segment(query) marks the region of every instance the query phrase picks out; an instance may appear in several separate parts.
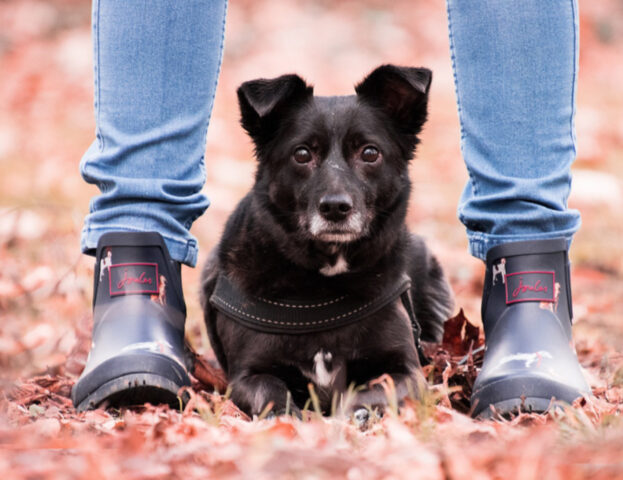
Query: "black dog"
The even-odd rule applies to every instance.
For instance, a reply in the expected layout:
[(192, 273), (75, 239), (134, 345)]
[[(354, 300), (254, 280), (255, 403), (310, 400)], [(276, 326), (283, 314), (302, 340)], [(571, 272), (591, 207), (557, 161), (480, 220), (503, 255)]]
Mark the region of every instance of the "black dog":
[(431, 72), (423, 68), (405, 68), (388, 65), (377, 68), (356, 87), (356, 96), (313, 97), (313, 88), (295, 74), (246, 82), (238, 88), (241, 122), (255, 144), (258, 163), (255, 185), (231, 215), (220, 243), (209, 259), (202, 277), (202, 303), (212, 346), (232, 385), (232, 400), (247, 413), (260, 414), (272, 401), (272, 412), (282, 413), (288, 404), (295, 413), (309, 396), (308, 385), (312, 381), (324, 412), (330, 408), (332, 395), (346, 391), (351, 383), (366, 386), (355, 395), (348, 411), (365, 406), (383, 408), (389, 400), (380, 385), (368, 383), (385, 372), (393, 378), (399, 399), (418, 387), (421, 368), (418, 352), (419, 339), (438, 341), (452, 305), (451, 292), (440, 267), (419, 237), (409, 234), (404, 223), (410, 192), (408, 169), (426, 115)]

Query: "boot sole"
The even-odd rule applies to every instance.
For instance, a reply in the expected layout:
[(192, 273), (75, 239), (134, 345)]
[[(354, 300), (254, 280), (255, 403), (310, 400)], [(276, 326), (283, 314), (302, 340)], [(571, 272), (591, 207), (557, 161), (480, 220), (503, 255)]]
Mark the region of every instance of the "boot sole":
[(473, 392), (471, 399), (471, 403), (474, 409), (472, 417), (480, 419), (487, 419), (497, 416), (511, 416), (520, 413), (544, 413), (560, 402), (571, 404), (584, 393), (572, 388), (558, 383), (551, 380), (538, 377), (512, 377), (490, 383)]
[(535, 397), (527, 397), (523, 399), (514, 399), (493, 403), (478, 413), (472, 416), (479, 420), (486, 420), (500, 417), (509, 418), (517, 415), (521, 413), (533, 413), (542, 414), (548, 412), (555, 404), (555, 400)]
[(103, 404), (114, 407), (140, 405), (148, 402), (154, 404), (166, 404), (178, 409), (184, 400), (177, 396), (181, 387), (190, 385), (190, 380), (184, 367), (166, 356), (144, 352), (144, 353), (114, 357), (102, 363), (95, 369), (79, 379), (72, 389), (72, 400), (78, 411), (84, 411), (90, 409), (97, 408)]

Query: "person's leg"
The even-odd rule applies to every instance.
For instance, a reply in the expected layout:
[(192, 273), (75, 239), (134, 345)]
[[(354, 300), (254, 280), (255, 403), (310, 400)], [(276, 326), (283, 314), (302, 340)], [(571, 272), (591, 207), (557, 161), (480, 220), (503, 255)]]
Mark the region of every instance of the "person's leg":
[(102, 193), (92, 201), (82, 234), (82, 251), (96, 255), (94, 287), (92, 347), (85, 368), (72, 390), (72, 400), (79, 410), (107, 404), (166, 403), (177, 405), (180, 388), (189, 384), (190, 358), (184, 344), (186, 308), (181, 284), (180, 262), (194, 267), (197, 257), (197, 242), (189, 233), (192, 222), (208, 207), (208, 200), (201, 192), (205, 180), (204, 163), (205, 141), (222, 55), (227, 0), (154, 0), (147, 2), (120, 0), (93, 0), (93, 29), (95, 82), (96, 139), (82, 159), (81, 172), (85, 180), (98, 186)]
[(197, 241), (189, 232), (190, 225), (208, 207), (208, 200), (201, 192), (205, 178), (204, 159), (205, 141), (222, 55), (227, 0), (204, 1), (190, 0), (181, 1), (167, 0), (144, 2), (117, 0), (93, 0), (93, 25), (96, 131), (96, 139), (82, 159), (81, 172), (85, 180), (98, 186), (102, 194), (92, 200), (82, 234), (81, 248), (85, 252), (93, 253), (102, 234), (114, 231), (158, 231), (163, 237), (173, 259), (192, 266), (197, 262)]
[(471, 400), (474, 415), (489, 416), (492, 406), (501, 414), (518, 410), (546, 411), (552, 398), (569, 402), (590, 391), (583, 377), (571, 339), (572, 308), (567, 248), (580, 223), (579, 213), (566, 208), (571, 179), (570, 166), (575, 156), (574, 113), (578, 55), (578, 16), (576, 0), (563, 0), (510, 2), (506, 0), (447, 0), (451, 48), (461, 129), (461, 148), (470, 176), (457, 212), (467, 229), (471, 254), (486, 261), (482, 312), (486, 346), (482, 368), (474, 385)]
[(497, 0), (447, 0), (451, 49), (461, 130), (461, 148), (470, 178), (460, 202), (458, 214), (467, 229), (471, 254), (484, 260), (489, 248), (506, 242), (563, 237), (570, 241), (580, 224), (579, 212), (566, 208), (571, 181), (570, 166), (575, 157), (574, 112), (578, 57), (578, 21), (577, 6), (574, 0), (508, 2)]

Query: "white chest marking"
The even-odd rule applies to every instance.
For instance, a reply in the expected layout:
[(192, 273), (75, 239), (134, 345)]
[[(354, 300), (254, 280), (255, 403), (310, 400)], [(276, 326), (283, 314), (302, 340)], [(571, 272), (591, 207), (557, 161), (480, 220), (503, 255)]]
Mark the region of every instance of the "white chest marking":
[(332, 276), (344, 273), (348, 271), (349, 267), (347, 262), (341, 254), (336, 261), (334, 265), (326, 265), (319, 270), (320, 273), (326, 276)]
[(330, 352), (326, 353), (321, 350), (315, 354), (314, 359), (314, 363), (315, 383), (320, 386), (325, 387), (329, 386), (333, 381), (335, 376), (335, 372), (327, 370), (327, 363), (331, 366), (332, 356)]

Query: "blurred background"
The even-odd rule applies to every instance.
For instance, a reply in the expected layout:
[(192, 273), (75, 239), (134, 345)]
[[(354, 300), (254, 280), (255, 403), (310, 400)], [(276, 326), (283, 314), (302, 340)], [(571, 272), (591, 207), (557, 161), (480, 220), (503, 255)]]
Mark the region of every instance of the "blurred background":
[[(99, 192), (82, 181), (78, 168), (80, 158), (94, 138), (90, 2), (83, 0), (0, 0), (0, 376), (5, 381), (42, 372), (77, 374), (82, 367), (89, 339), (93, 260), (79, 253), (79, 234), (91, 197)], [(219, 238), (225, 219), (251, 185), (255, 166), (250, 142), (239, 127), (235, 88), (245, 80), (296, 72), (315, 85), (316, 94), (350, 94), (354, 85), (380, 63), (430, 67), (434, 72), (429, 117), (411, 174), (414, 186), (408, 217), (411, 228), (426, 237), (443, 262), (457, 295), (457, 308), (462, 307), (473, 322), (478, 324), (482, 264), (468, 256), (463, 226), (456, 220), (456, 205), (467, 176), (460, 154), (459, 131), (447, 35), (445, 4), (442, 0), (344, 1), (232, 0), (229, 6), (224, 59), (207, 141), (206, 164), (208, 179), (205, 189), (213, 204), (192, 228), (201, 245), (200, 265)], [(570, 206), (583, 212), (583, 226), (572, 249), (578, 339), (584, 343), (601, 342), (620, 351), (623, 340), (620, 298), (623, 293), (623, 0), (580, 1), (581, 31), (577, 123), (578, 151)], [(183, 272), (189, 313), (188, 335), (198, 351), (209, 352), (197, 299), (199, 269), (187, 269)]]

